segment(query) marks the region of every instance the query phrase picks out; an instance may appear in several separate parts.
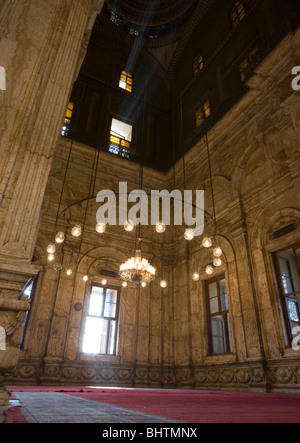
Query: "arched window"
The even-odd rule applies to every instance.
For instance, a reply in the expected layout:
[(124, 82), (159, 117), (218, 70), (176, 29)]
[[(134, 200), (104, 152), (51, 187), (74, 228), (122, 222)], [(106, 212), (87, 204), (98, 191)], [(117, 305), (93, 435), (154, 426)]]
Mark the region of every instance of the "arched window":
[(127, 71), (122, 71), (120, 78), (119, 87), (129, 92), (132, 92), (133, 79), (132, 75), (126, 72)]
[(204, 63), (203, 56), (201, 55), (197, 55), (194, 60), (194, 66), (193, 64), (194, 70), (195, 77), (196, 76), (198, 76), (203, 69), (204, 67)]
[(231, 16), (233, 25), (234, 29), (235, 28), (246, 18), (246, 11), (244, 5), (242, 1), (236, 1), (234, 5)]

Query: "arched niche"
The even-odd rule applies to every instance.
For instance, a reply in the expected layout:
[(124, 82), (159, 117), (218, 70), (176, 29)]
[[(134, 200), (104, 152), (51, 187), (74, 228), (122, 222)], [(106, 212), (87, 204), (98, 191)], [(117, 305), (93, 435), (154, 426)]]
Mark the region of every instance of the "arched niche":
[[(240, 281), (241, 277), (237, 265), (236, 252), (230, 238), (224, 235), (218, 234), (216, 238), (217, 245), (221, 247), (223, 252), (223, 264), (220, 268), (215, 268), (215, 272), (212, 276), (208, 276), (205, 272), (206, 265), (212, 262), (213, 254), (205, 248), (201, 246), (191, 254), (190, 263), (190, 267), (191, 275), (189, 276), (191, 283), (190, 282), (191, 291), (197, 291), (200, 321), (205, 325), (202, 328), (202, 333), (207, 335), (207, 308), (205, 288), (205, 282), (225, 273), (228, 294), (230, 322), (232, 334), (233, 352), (232, 356), (230, 357), (232, 361), (243, 361), (247, 356), (245, 333), (245, 325), (243, 318), (242, 304), (240, 290)], [(200, 277), (199, 281), (193, 281), (192, 276), (197, 272)], [(207, 342), (204, 342), (203, 357), (207, 354)], [(229, 356), (222, 356), (221, 359)]]
[(249, 236), (253, 267), (256, 289), (257, 299), (259, 306), (262, 329), (264, 334), (265, 351), (268, 358), (279, 358), (284, 357), (287, 353), (287, 349), (290, 344), (284, 326), (283, 314), (273, 258), (273, 253), (297, 242), (300, 238), (300, 211), (295, 208), (281, 208), (272, 213), (272, 208), (265, 208), (256, 219), (249, 232)]

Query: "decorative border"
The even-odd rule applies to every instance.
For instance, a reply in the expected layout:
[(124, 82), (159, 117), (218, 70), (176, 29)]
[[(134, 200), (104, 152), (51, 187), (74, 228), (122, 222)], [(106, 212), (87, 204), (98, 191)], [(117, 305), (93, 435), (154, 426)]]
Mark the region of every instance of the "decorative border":
[(40, 360), (30, 361), (20, 360), (19, 364), (12, 375), (6, 379), (6, 385), (40, 385), (73, 386), (100, 385), (118, 387), (131, 387), (185, 389), (199, 389), (239, 391), (280, 392), (300, 393), (300, 370), (299, 361), (294, 360), (288, 361), (274, 361), (264, 364), (256, 362), (237, 364), (202, 366), (182, 366), (178, 367), (168, 366), (153, 366), (140, 364), (134, 365), (116, 365), (108, 363), (95, 362), (91, 363), (83, 362), (53, 361), (42, 364)]

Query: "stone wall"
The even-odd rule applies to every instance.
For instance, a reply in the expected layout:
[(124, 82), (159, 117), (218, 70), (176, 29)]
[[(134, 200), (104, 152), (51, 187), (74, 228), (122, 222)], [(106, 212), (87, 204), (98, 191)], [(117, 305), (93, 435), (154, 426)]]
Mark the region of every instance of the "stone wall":
[[(249, 92), (208, 134), (217, 217), (218, 238), (227, 262), (219, 273), (225, 273), (228, 287), (233, 349), (231, 354), (210, 356), (208, 350), (207, 318), (204, 293), (206, 253), (199, 238), (190, 243), (183, 240), (183, 229), (170, 228), (162, 238), (155, 233), (153, 227), (143, 228), (143, 252), (168, 282), (168, 289), (161, 290), (158, 279), (145, 290), (129, 285), (121, 294), (118, 354), (114, 357), (85, 356), (80, 351), (80, 340), (91, 281), (100, 282), (99, 268), (117, 272), (119, 264), (134, 253), (134, 236), (129, 236), (121, 227), (110, 227), (102, 237), (95, 233), (97, 204), (91, 199), (87, 211), (85, 205), (73, 207), (66, 214), (61, 226), (67, 230), (86, 213), (86, 227), (82, 240), (67, 240), (62, 257), (63, 271), (57, 274), (47, 262), (46, 247), (53, 235), (62, 189), (64, 190), (61, 209), (89, 194), (94, 161), (98, 156), (92, 148), (62, 140), (57, 143), (55, 158), (45, 194), (41, 224), (35, 250), (36, 262), (41, 268), (37, 290), (32, 305), (25, 343), (19, 364), (7, 383), (26, 384), (132, 386), (153, 387), (300, 392), (300, 356), (286, 339), (280, 316), (278, 296), (274, 278), (271, 252), (299, 241), (300, 231), (299, 157), (300, 113), (299, 92), (293, 92), (291, 72), (293, 66), (300, 63), (300, 32), (287, 37), (258, 68), (248, 84)], [(175, 175), (175, 189), (205, 189), (206, 210), (212, 214), (212, 198), (209, 177), (206, 140), (202, 139), (171, 172), (165, 175), (145, 168), (143, 180), (144, 190), (173, 188)], [(100, 152), (95, 190), (105, 189), (117, 190), (119, 181), (128, 181), (130, 190), (139, 188), (139, 167), (128, 161)], [(275, 240), (273, 232), (291, 223), (295, 224), (295, 230)], [(212, 234), (213, 226), (208, 216), (204, 233)], [(77, 270), (69, 278), (63, 270), (70, 266)], [(195, 270), (200, 273), (200, 281), (196, 283), (190, 278)], [(121, 285), (120, 278), (108, 279), (110, 284)], [(89, 271), (90, 282), (83, 284), (82, 277)], [(82, 306), (81, 310), (74, 309), (77, 302)]]

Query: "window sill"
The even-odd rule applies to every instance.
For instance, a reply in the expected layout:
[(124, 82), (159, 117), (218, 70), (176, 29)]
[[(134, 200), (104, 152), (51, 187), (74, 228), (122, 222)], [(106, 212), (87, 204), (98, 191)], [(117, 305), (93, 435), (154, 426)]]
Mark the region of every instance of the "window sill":
[(80, 354), (79, 356), (79, 360), (82, 361), (100, 362), (115, 363), (119, 364), (121, 361), (121, 357), (117, 356), (98, 355), (90, 354)]
[(300, 351), (297, 351), (292, 348), (287, 348), (283, 350), (283, 358), (295, 358), (295, 357), (299, 358), (300, 352)]
[(210, 364), (214, 364), (235, 363), (236, 361), (236, 355), (231, 353), (229, 354), (221, 354), (209, 356), (208, 355), (205, 359), (205, 363)]

